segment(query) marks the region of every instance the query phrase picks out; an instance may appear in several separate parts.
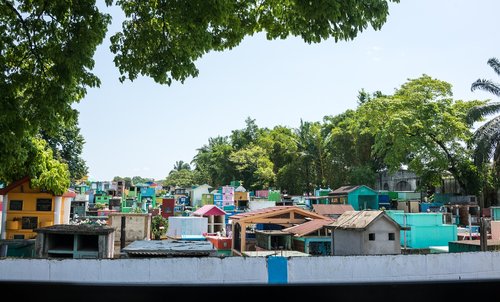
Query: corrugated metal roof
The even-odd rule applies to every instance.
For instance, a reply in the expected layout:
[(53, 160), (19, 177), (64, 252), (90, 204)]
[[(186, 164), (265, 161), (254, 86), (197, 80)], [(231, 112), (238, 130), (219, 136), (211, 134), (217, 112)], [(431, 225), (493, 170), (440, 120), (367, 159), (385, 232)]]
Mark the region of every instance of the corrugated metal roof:
[(348, 193), (353, 191), (359, 187), (359, 185), (355, 185), (357, 186), (343, 186), (336, 189), (329, 193), (330, 194), (339, 194)]
[(322, 215), (340, 215), (342, 214), (346, 211), (354, 211), (354, 209), (351, 205), (337, 204), (313, 204), (313, 208), (314, 212), (315, 212)]
[(326, 225), (330, 224), (335, 220), (331, 219), (315, 219), (308, 222), (298, 225), (284, 229), (282, 231), (294, 234), (298, 237), (301, 237), (321, 229)]
[(124, 252), (131, 256), (167, 256), (171, 257), (176, 256), (210, 256), (216, 254), (216, 250), (209, 241), (170, 240), (141, 240), (137, 241), (134, 241), (123, 249)]
[(114, 232), (115, 228), (107, 225), (89, 224), (69, 225), (71, 224), (60, 224), (56, 225), (51, 226), (34, 229), (35, 232), (40, 233), (50, 233), (73, 234), (87, 234), (91, 235), (100, 234), (108, 234)]
[(226, 212), (219, 208), (215, 205), (204, 205), (193, 213), (194, 216), (222, 216), (226, 215)]
[(241, 253), (245, 256), (254, 257), (264, 257), (273, 256), (292, 257), (310, 257), (311, 255), (309, 254), (297, 251), (288, 250), (270, 251), (267, 250), (263, 251), (245, 251)]
[(346, 229), (364, 229), (371, 223), (381, 215), (385, 215), (388, 219), (393, 220), (382, 211), (346, 211), (339, 217), (338, 217), (336, 221), (327, 226), (327, 227)]
[(270, 213), (287, 209), (296, 208), (301, 209), (301, 208), (294, 206), (277, 206), (273, 207), (270, 207), (253, 211), (236, 214), (230, 217), (232, 219), (239, 219), (267, 213)]
[(287, 235), (287, 237), (290, 233), (283, 230), (255, 230), (255, 233), (257, 233), (269, 235)]

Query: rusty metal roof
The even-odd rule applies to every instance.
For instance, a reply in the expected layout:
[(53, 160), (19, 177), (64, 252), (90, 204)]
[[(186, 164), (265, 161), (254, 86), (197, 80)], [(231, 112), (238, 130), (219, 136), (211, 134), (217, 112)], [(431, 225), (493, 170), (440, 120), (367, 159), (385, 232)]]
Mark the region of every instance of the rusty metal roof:
[[(296, 215), (300, 215), (301, 219), (305, 221), (307, 218), (312, 219), (324, 219), (324, 216), (302, 208), (297, 206), (276, 206), (249, 212), (245, 212), (231, 216), (230, 219), (245, 223), (252, 223), (260, 219), (268, 219), (272, 220), (276, 218), (279, 220), (278, 215), (284, 215), (293, 213)], [(274, 222), (266, 222), (271, 224)]]
[(359, 187), (361, 186), (357, 185), (355, 186), (343, 186), (336, 189), (329, 193), (330, 194), (345, 194), (349, 193), (353, 191)]
[(114, 232), (115, 228), (107, 225), (89, 224), (69, 225), (71, 224), (59, 224), (56, 225), (45, 227), (35, 229), (34, 232), (41, 233), (47, 233), (70, 234), (87, 234), (91, 235), (98, 234), (108, 234)]
[(336, 221), (327, 226), (332, 228), (351, 229), (364, 229), (373, 222), (383, 216), (396, 225), (398, 229), (400, 228), (399, 224), (382, 211), (368, 210), (363, 211), (347, 211), (342, 214)]
[(296, 237), (300, 237), (304, 236), (321, 229), (326, 225), (331, 224), (331, 223), (336, 220), (330, 219), (315, 219), (308, 222), (298, 225), (284, 229), (282, 230), (285, 232), (291, 233), (295, 235)]
[(231, 216), (230, 219), (239, 219), (247, 217), (250, 217), (262, 214), (271, 213), (278, 211), (283, 211), (281, 210), (296, 208), (300, 209), (299, 207), (293, 206), (276, 206), (274, 207), (270, 207), (253, 211), (236, 214)]
[(314, 212), (315, 212), (322, 215), (340, 215), (342, 214), (346, 211), (354, 211), (354, 209), (351, 205), (337, 204), (313, 204), (313, 208)]
[(212, 256), (216, 256), (216, 250), (210, 242), (206, 241), (171, 240), (138, 240), (140, 241), (135, 241), (125, 247), (123, 250), (129, 257), (187, 257)]

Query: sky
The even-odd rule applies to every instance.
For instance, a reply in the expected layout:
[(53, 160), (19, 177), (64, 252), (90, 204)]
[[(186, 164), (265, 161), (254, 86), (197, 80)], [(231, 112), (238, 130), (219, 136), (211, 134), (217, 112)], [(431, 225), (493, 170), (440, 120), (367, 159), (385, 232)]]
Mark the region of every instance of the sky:
[(245, 38), (240, 45), (228, 51), (208, 53), (196, 62), (199, 72), (198, 78), (188, 78), (184, 83), (175, 82), (170, 86), (157, 84), (151, 79), (142, 76), (133, 81), (119, 82), (119, 72), (113, 62), (113, 55), (109, 49), (109, 37), (120, 30), (123, 14), (118, 7), (102, 8), (114, 17), (106, 38), (96, 51), (94, 72), (101, 80), (101, 87), (89, 89), (85, 98), (73, 107), (80, 112), (79, 123), (85, 142), (82, 158), (88, 163), (90, 180), (110, 180), (115, 176), (129, 177), (138, 176), (160, 180), (166, 177), (177, 161), (191, 162), (198, 149), (208, 143), (209, 137), (228, 136), (232, 130), (244, 128), (247, 116), (255, 119), (258, 126), (272, 128), (279, 125), (297, 128), (301, 121), (322, 121), (324, 116), (340, 114), (346, 110), (356, 108), (358, 92), (362, 89), (371, 92), (379, 90), (386, 94), (391, 94), (409, 79), (417, 78), (424, 74), (452, 84), (454, 97), (458, 100), (493, 99), (494, 95), (481, 91), (470, 92), (471, 84), (480, 77), (500, 82), (500, 78), (486, 62), (491, 57), (500, 58), (500, 41), (498, 37), (500, 0), (402, 0), (397, 4), (391, 3), (386, 23), (378, 31), (368, 28), (351, 41), (336, 42), (332, 39), (309, 45), (299, 38), (268, 41), (263, 33)]

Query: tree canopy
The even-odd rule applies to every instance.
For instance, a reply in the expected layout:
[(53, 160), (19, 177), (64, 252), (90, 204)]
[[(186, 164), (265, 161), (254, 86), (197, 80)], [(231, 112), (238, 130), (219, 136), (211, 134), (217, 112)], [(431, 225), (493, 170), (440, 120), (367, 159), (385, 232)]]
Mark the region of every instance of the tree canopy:
[(111, 51), (116, 54), (115, 63), (122, 75), (120, 80), (134, 80), (140, 75), (151, 77), (157, 82), (170, 85), (173, 80), (183, 82), (189, 77), (197, 76), (199, 71), (195, 65), (195, 61), (210, 51), (224, 51), (239, 45), (246, 36), (265, 31), (268, 40), (282, 39), (292, 36), (300, 36), (306, 43), (316, 43), (331, 37), (337, 41), (354, 39), (357, 35), (369, 26), (378, 31), (386, 21), (389, 11), (388, 2), (394, 2), (398, 4), (399, 0), (346, 0), (342, 1), (324, 0), (320, 1), (292, 0), (281, 1), (267, 0), (221, 0), (143, 1), (119, 0), (115, 3), (122, 8), (127, 18), (122, 25), (122, 30), (111, 37)]
[[(53, 138), (52, 142), (61, 137), (61, 127), (70, 129), (76, 125), (77, 112), (70, 106), (85, 96), (87, 87), (99, 87), (99, 79), (89, 71), (94, 67), (93, 56), (97, 46), (103, 41), (111, 16), (101, 13), (95, 5), (95, 1), (80, 1), (76, 2), (58, 1), (22, 1), (0, 0), (0, 70), (0, 89), (1, 93), (0, 112), (0, 179), (9, 182), (18, 177), (28, 175), (36, 179), (43, 175), (34, 173), (38, 168), (33, 165), (38, 164), (30, 155), (29, 149), (40, 149), (39, 141), (43, 132), (43, 138)], [(45, 167), (58, 167), (63, 175), (70, 175), (62, 172), (69, 167), (48, 164), (53, 161), (46, 158)], [(75, 176), (81, 173), (83, 166), (77, 163), (78, 167), (72, 167)], [(55, 158), (64, 158), (67, 154), (52, 152)], [(55, 192), (60, 188), (53, 184)], [(75, 139), (78, 134), (74, 128)]]
[(420, 179), (420, 190), (431, 189), (441, 186), (443, 177), (453, 176), (465, 194), (478, 194), (484, 182), (482, 171), (475, 166), (473, 160), (473, 151), (468, 144), (472, 137), (471, 125), (467, 114), (486, 102), (475, 100), (471, 101), (453, 100), (451, 84), (425, 75), (415, 79), (409, 79), (390, 96), (377, 91), (371, 94), (362, 89), (358, 101), (359, 107), (334, 116), (325, 116), (322, 122), (301, 121), (299, 127), (292, 129), (279, 125), (271, 129), (258, 127), (254, 119), (246, 118), (246, 127), (232, 131), (229, 137), (209, 138), (209, 144), (200, 148), (193, 160), (196, 172), (206, 176), (206, 182), (215, 187), (226, 184), (235, 179), (242, 180), (249, 190), (276, 187), (293, 194), (313, 193), (314, 189), (330, 187), (335, 188), (345, 185), (360, 185), (375, 186), (378, 172), (388, 170), (393, 173), (406, 164)]
[[(30, 150), (40, 148), (33, 142), (46, 138), (52, 147), (62, 140), (60, 128), (72, 129), (65, 136), (73, 136), (73, 141), (81, 147), (83, 141), (74, 127), (77, 123), (77, 112), (70, 107), (84, 98), (88, 88), (99, 87), (101, 81), (92, 72), (94, 65), (94, 53), (105, 37), (111, 16), (101, 11), (94, 0), (68, 1), (16, 0), (0, 0), (0, 90), (1, 94), (0, 115), (0, 179), (9, 182), (20, 176), (31, 175), (33, 159), (29, 157)], [(306, 43), (316, 43), (329, 38), (336, 41), (353, 39), (369, 26), (376, 30), (381, 29), (389, 13), (388, 4), (399, 0), (336, 1), (332, 0), (315, 1), (293, 0), (282, 1), (262, 0), (225, 0), (221, 1), (205, 0), (157, 1), (105, 0), (106, 5), (118, 5), (124, 12), (126, 17), (121, 31), (111, 37), (111, 50), (115, 55), (114, 61), (121, 74), (120, 80), (133, 80), (140, 76), (147, 76), (162, 84), (171, 84), (173, 80), (183, 82), (189, 77), (196, 77), (199, 72), (194, 62), (208, 52), (228, 50), (236, 46), (247, 36), (264, 31), (269, 39), (283, 39), (289, 36), (300, 36)], [(86, 166), (78, 157), (79, 146), (72, 154), (53, 148), (54, 159), (68, 161), (71, 178), (75, 179), (85, 172)]]
[(471, 138), (471, 133), (466, 117), (467, 111), (483, 102), (473, 101), (466, 102), (452, 99), (451, 84), (424, 75), (419, 78), (410, 80), (404, 84), (391, 96), (384, 96), (368, 101), (359, 108), (359, 122), (365, 122), (375, 137), (373, 148), (374, 153), (383, 158), (384, 162), (390, 170), (394, 171), (400, 168), (402, 164), (408, 164), (410, 169), (422, 177), (422, 181), (429, 185), (439, 185), (441, 178), (445, 172), (450, 173), (457, 181), (465, 193), (474, 194), (479, 190), (479, 176), (471, 160), (470, 151), (466, 147), (466, 142)]

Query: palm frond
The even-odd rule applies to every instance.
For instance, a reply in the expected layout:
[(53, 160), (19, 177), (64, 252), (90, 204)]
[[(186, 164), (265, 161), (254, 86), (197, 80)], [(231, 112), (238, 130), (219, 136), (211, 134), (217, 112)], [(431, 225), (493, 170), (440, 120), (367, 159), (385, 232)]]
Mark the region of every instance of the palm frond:
[(488, 65), (493, 68), (494, 71), (499, 75), (500, 75), (500, 61), (496, 58), (490, 58), (487, 62)]
[(489, 115), (500, 112), (500, 102), (491, 102), (486, 104), (473, 107), (468, 112), (466, 118), (467, 123), (470, 124), (480, 120), (482, 118)]
[(500, 96), (500, 86), (496, 83), (490, 80), (482, 79), (477, 79), (471, 86), (471, 91), (477, 90), (478, 89), (486, 91), (491, 93), (497, 96)]
[(479, 165), (486, 162), (490, 160), (494, 153), (497, 146), (500, 142), (500, 116), (498, 116), (486, 123), (476, 130), (472, 138), (472, 141), (476, 147), (475, 148), (473, 157), (476, 165)]
[(493, 157), (493, 161), (495, 165), (499, 165), (498, 164), (500, 160), (500, 143), (498, 144), (497, 144), (495, 149)]

